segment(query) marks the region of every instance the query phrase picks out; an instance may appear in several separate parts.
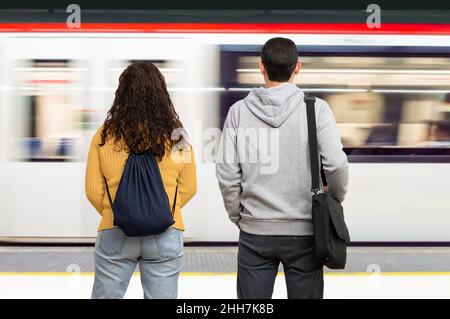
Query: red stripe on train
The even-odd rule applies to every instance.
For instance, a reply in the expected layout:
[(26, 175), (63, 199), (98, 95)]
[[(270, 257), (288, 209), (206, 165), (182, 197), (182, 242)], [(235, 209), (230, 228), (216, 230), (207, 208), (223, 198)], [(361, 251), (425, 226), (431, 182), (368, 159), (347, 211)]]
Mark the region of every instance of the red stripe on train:
[(80, 28), (70, 28), (64, 23), (0, 23), (0, 32), (82, 32), (91, 33), (96, 32), (119, 33), (252, 33), (256, 34), (267, 33), (308, 34), (406, 34), (429, 35), (450, 35), (450, 24), (404, 24), (382, 23), (379, 29), (371, 29), (365, 24), (331, 23), (322, 23), (318, 24), (314, 23), (82, 23)]

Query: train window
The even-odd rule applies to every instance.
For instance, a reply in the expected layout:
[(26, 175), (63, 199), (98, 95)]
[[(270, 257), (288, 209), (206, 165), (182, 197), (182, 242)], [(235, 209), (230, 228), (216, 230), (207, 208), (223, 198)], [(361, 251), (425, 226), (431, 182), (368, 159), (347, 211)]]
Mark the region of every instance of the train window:
[(114, 90), (117, 87), (120, 74), (121, 74), (128, 65), (137, 62), (150, 62), (154, 64), (161, 72), (164, 76), (169, 91), (173, 90), (173, 89), (183, 85), (186, 80), (185, 76), (186, 74), (185, 70), (182, 66), (181, 61), (174, 60), (154, 59), (141, 60), (135, 59), (130, 59), (128, 60), (122, 60), (112, 61), (113, 65), (109, 69), (112, 74), (109, 78), (111, 79), (111, 85)]
[(90, 121), (89, 110), (83, 108), (84, 73), (86, 69), (80, 66), (78, 62), (67, 60), (32, 60), (17, 62), (20, 66), (14, 69), (17, 82), (17, 104), (14, 110), (15, 125), (13, 126), (15, 131), (14, 159), (22, 161), (70, 161), (79, 160), (79, 152), (81, 133), (86, 127)]
[[(450, 59), (446, 56), (415, 56), (411, 54), (395, 54), (379, 56), (324, 53), (320, 54), (300, 54), (303, 68), (294, 82), (308, 94), (323, 98), (330, 104), (336, 119), (344, 147), (350, 161), (359, 162), (450, 162)], [(230, 106), (239, 99), (243, 98), (253, 86), (263, 86), (263, 78), (258, 69), (259, 52), (242, 50), (223, 50), (221, 54), (221, 75), (222, 85), (227, 89), (222, 93), (220, 117), (222, 124)]]

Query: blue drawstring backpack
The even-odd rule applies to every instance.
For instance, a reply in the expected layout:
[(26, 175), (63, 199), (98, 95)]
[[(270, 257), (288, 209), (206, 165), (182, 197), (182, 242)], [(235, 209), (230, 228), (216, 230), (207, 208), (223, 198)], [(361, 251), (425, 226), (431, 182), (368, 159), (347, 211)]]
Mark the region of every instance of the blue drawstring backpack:
[(177, 185), (172, 210), (170, 208), (169, 200), (165, 189), (156, 159), (151, 153), (147, 152), (138, 154), (130, 153), (125, 166), (118, 188), (114, 202), (112, 200), (107, 182), (105, 177), (106, 189), (114, 216), (114, 225), (119, 227), (128, 236), (143, 236), (161, 234), (174, 224), (174, 216), (178, 187), (178, 181)]

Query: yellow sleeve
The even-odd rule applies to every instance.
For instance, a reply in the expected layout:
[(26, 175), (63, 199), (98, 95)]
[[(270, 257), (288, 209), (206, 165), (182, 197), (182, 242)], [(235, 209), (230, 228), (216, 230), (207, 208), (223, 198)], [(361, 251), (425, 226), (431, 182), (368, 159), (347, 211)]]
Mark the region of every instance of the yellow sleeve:
[(184, 163), (184, 167), (180, 173), (178, 180), (178, 195), (180, 208), (184, 207), (196, 193), (197, 189), (196, 166), (194, 152), (191, 147), (189, 160)]
[(85, 180), (85, 189), (86, 195), (89, 201), (97, 211), (102, 216), (103, 207), (102, 203), (105, 192), (104, 178), (101, 169), (100, 163), (99, 144), (101, 140), (100, 133), (101, 135), (101, 129), (99, 129), (94, 136), (91, 142), (90, 148), (87, 161), (86, 173)]

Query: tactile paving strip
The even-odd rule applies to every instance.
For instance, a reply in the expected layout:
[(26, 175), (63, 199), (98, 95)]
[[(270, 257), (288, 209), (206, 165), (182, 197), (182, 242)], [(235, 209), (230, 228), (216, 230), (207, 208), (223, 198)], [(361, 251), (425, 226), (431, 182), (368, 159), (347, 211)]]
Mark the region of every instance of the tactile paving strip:
[[(347, 266), (344, 272), (450, 272), (450, 247), (420, 248), (350, 247), (349, 252)], [(93, 247), (38, 247), (16, 246), (5, 246), (0, 248), (0, 272), (94, 272)], [(183, 272), (212, 273), (235, 273), (237, 268), (237, 247), (185, 247), (183, 265)]]

